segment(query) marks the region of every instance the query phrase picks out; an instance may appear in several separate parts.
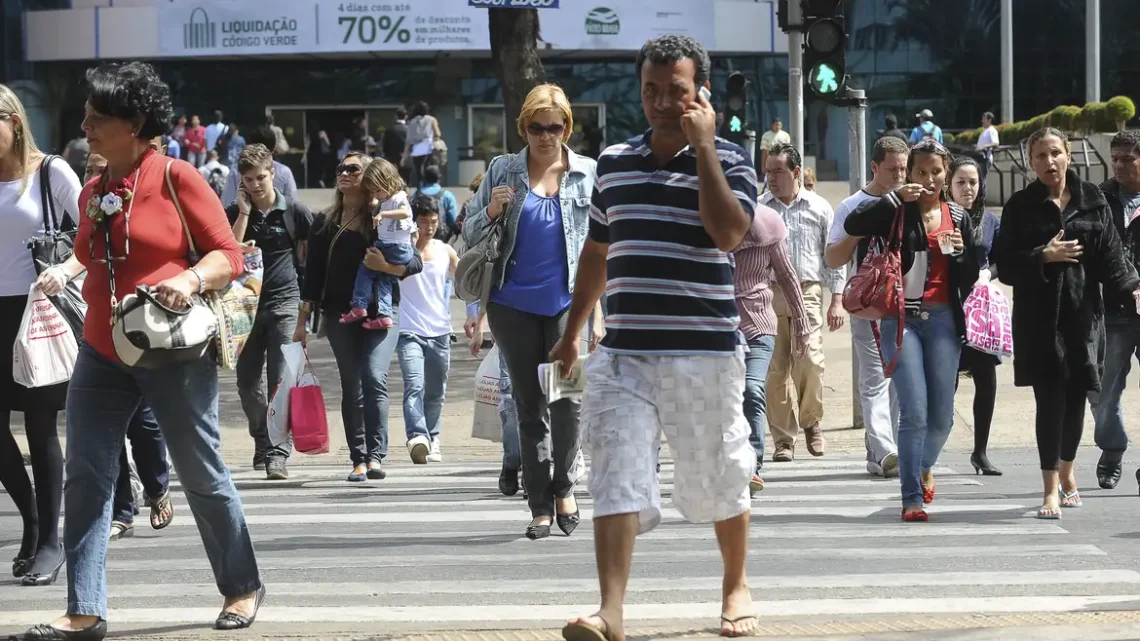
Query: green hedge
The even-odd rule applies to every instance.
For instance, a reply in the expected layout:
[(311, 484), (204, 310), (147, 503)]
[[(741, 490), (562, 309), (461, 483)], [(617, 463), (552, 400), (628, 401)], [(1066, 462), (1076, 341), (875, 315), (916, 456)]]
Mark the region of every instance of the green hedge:
[[(1112, 133), (1124, 130), (1126, 122), (1136, 116), (1136, 107), (1132, 99), (1124, 96), (1117, 96), (1105, 102), (1091, 102), (1082, 107), (1068, 105), (1056, 107), (1050, 112), (1036, 116), (1028, 120), (1011, 123), (1003, 123), (996, 125), (1002, 144), (1015, 144), (1026, 139), (1034, 132), (1049, 125), (1071, 133)], [(983, 128), (961, 132), (956, 136), (946, 136), (946, 143), (975, 144), (983, 132)]]

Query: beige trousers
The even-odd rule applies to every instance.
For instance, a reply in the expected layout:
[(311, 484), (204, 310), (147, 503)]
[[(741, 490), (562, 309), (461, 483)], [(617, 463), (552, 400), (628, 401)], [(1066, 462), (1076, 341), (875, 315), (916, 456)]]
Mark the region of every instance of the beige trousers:
[(807, 351), (800, 359), (792, 356), (795, 339), (787, 302), (779, 288), (775, 287), (773, 304), (778, 323), (778, 332), (767, 378), (767, 415), (770, 432), (775, 445), (784, 444), (794, 445), (800, 430), (819, 426), (823, 416), (823, 381), (825, 366), (822, 342), (823, 308), (823, 288), (820, 282), (809, 282), (800, 283), (811, 333)]

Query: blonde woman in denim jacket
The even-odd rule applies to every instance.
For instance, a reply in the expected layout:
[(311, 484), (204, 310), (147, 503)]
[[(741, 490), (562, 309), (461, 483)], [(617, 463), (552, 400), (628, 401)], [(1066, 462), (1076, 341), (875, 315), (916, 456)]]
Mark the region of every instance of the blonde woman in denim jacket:
[[(579, 401), (564, 398), (548, 407), (537, 377), (537, 366), (545, 361), (564, 331), (579, 257), (587, 235), (590, 201), (594, 185), (596, 161), (573, 153), (565, 144), (573, 130), (573, 113), (563, 90), (553, 85), (539, 85), (527, 95), (518, 122), (518, 133), (528, 143), (521, 153), (493, 158), (486, 177), (469, 206), (462, 234), (469, 248), (480, 241), (493, 221), (504, 215), (503, 251), (494, 278), (486, 313), (492, 333), (507, 364), (518, 410), (524, 484), (533, 518), (525, 532), (529, 539), (546, 538), (555, 522), (568, 537), (579, 523), (579, 512), (573, 493), (579, 470), (575, 464), (580, 448)], [(593, 350), (603, 333), (600, 309), (592, 318), (589, 349)]]

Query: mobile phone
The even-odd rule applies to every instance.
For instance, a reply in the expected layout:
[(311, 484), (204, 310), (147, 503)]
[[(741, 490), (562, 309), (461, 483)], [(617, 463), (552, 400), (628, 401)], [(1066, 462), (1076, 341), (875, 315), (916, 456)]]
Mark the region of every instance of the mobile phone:
[(711, 104), (711, 93), (706, 87), (702, 86), (699, 89), (699, 95), (703, 96), (704, 99)]

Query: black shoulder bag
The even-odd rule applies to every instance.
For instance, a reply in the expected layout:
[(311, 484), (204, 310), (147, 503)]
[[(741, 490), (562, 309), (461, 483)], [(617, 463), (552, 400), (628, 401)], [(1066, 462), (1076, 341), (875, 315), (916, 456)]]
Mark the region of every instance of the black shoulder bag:
[[(28, 245), (37, 275), (41, 274), (49, 268), (63, 264), (73, 253), (77, 226), (75, 221), (65, 209), (62, 219), (57, 218), (54, 199), (51, 191), (50, 176), (50, 165), (58, 156), (50, 155), (44, 157), (39, 170), (41, 205), (44, 228), (43, 236), (29, 238)], [(77, 340), (82, 340), (84, 320), (87, 307), (81, 293), (82, 275), (69, 281), (60, 295), (48, 297), (69, 324)]]

